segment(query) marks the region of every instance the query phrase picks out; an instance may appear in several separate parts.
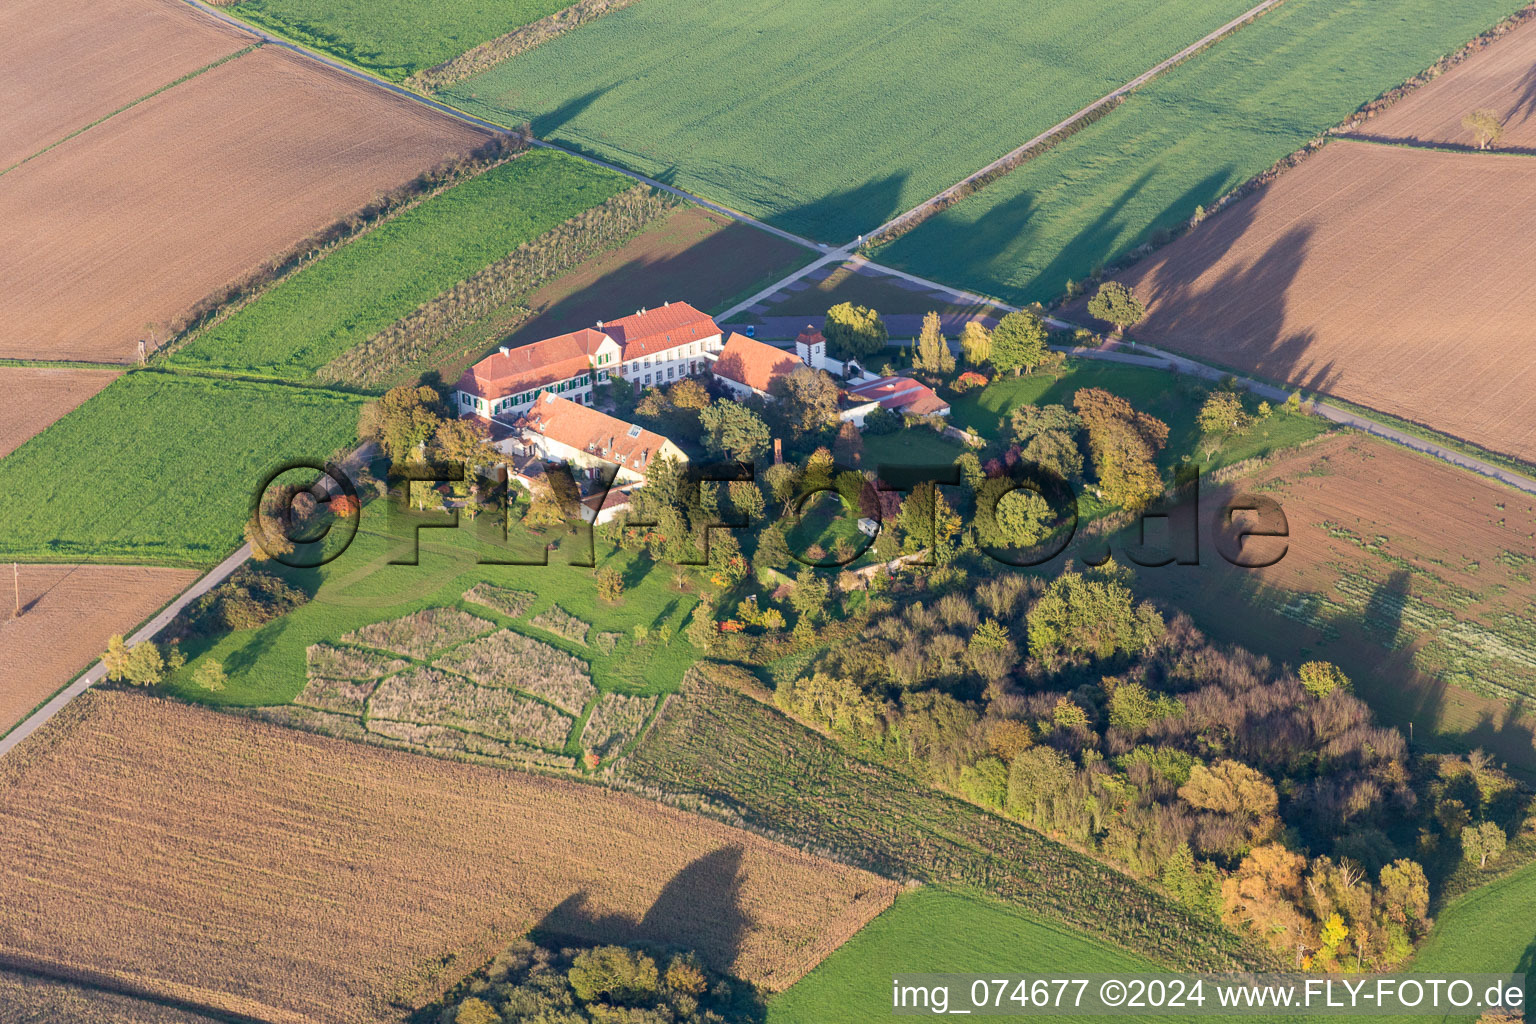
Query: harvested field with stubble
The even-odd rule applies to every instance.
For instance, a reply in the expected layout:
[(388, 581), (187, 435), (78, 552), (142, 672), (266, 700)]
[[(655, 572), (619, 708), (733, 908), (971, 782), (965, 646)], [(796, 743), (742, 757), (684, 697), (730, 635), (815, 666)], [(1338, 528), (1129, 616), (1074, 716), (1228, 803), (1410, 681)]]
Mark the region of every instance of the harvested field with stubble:
[(1527, 326), (1536, 318), (1536, 286), (1528, 270), (1536, 261), (1536, 205), (1508, 200), (1536, 192), (1536, 159), (1511, 155), (1454, 153), (1335, 140), (1295, 169), (1119, 276), (1148, 304), (1148, 317), (1133, 330), (1137, 338), (1216, 363), (1348, 400), (1426, 426), (1501, 453), (1536, 460), (1536, 356)]
[(119, 375), (118, 371), (89, 369), (62, 369), (0, 366), (0, 394), (7, 395), (7, 400), (0, 408), (0, 458), (5, 455), (103, 389)]
[(1233, 568), (1206, 541), (1199, 566), (1139, 570), (1135, 589), (1187, 613), (1213, 638), (1280, 653), (1294, 665), (1317, 657), (1340, 664), (1382, 720), (1432, 747), (1484, 748), (1524, 772), (1536, 772), (1536, 719), (1526, 710), (1536, 695), (1536, 500), (1452, 466), (1359, 434), (1333, 435), (1253, 466), (1237, 468), (1200, 488), (1205, 528), (1232, 494), (1255, 494), (1278, 501), (1285, 514), (1289, 541), (1249, 538), (1243, 548), (1255, 561), (1269, 560), (1286, 545), (1278, 563), (1263, 569)]
[(0, 970), (0, 1020), (8, 1024), (45, 1024), (56, 1021), (67, 1021), (71, 1024), (220, 1024), (215, 1019), (116, 994), (108, 993), (82, 986), (39, 978), (20, 973)]
[(109, 979), (278, 1024), (398, 1021), (452, 986), (530, 925), (592, 941), (642, 941), (696, 947), (712, 965), (778, 991), (795, 981), (893, 900), (897, 885), (714, 822), (604, 789), (354, 745), (128, 693), (91, 691), (0, 763), (0, 962), (22, 959), (88, 978)]
[(1536, 21), (1531, 19), (1433, 81), (1413, 91), (1356, 130), (1357, 135), (1392, 141), (1475, 146), (1474, 133), (1462, 121), (1472, 110), (1490, 109), (1506, 127), (1496, 149), (1536, 149)]
[[(192, 583), (199, 574), (185, 570), (130, 566), (33, 564), (18, 567), (23, 616), (12, 619), (9, 597), (0, 612), (0, 736), (94, 661), (114, 633), (128, 633)], [(4, 590), (11, 590), (11, 573), (5, 573)]]
[(0, 40), (4, 40), (5, 59), (0, 62), (0, 93), (8, 98), (0, 113), (0, 172), (126, 105), (256, 41), (251, 34), (205, 16), (177, 0), (10, 0), (0, 7)]
[(0, 281), (0, 357), (130, 361), (147, 323), (174, 323), (202, 299), (250, 274), (319, 230), (437, 164), (484, 143), (487, 133), (270, 45), (220, 65), (111, 118), (0, 177), (0, 248), (28, 257)]

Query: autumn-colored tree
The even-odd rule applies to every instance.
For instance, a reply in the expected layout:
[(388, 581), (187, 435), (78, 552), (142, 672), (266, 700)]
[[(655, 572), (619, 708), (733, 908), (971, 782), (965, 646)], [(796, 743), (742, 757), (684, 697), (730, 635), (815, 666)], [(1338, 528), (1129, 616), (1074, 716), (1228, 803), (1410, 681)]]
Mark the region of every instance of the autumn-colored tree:
[(1468, 862), (1476, 862), (1480, 868), (1485, 868), (1490, 860), (1496, 860), (1504, 853), (1507, 843), (1507, 835), (1499, 825), (1493, 822), (1486, 822), (1479, 825), (1465, 828), (1460, 836), (1464, 859)]
[(1316, 660), (1302, 664), (1298, 670), (1298, 677), (1304, 689), (1315, 697), (1322, 698), (1336, 691), (1349, 692), (1352, 685), (1348, 676), (1337, 666), (1327, 661)]
[(439, 459), (466, 467), (466, 471), (472, 471), (477, 467), (491, 466), (504, 461), (505, 457), (490, 441), (489, 431), (478, 422), (468, 419), (451, 419), (441, 421), (436, 428), (432, 441), (433, 452)]
[(775, 702), (780, 708), (807, 723), (836, 735), (851, 738), (867, 736), (873, 733), (886, 709), (883, 702), (863, 690), (851, 679), (819, 671), (779, 686), (775, 693)]
[(1131, 510), (1143, 508), (1163, 492), (1163, 485), (1155, 463), (1155, 455), (1165, 445), (1169, 432), (1167, 424), (1147, 414), (1134, 410), (1126, 400), (1103, 389), (1081, 389), (1074, 395), (1074, 406), (1087, 429), (1094, 466), (1102, 493), (1107, 500)]
[(1504, 123), (1494, 110), (1483, 108), (1470, 112), (1463, 120), (1463, 126), (1472, 132), (1478, 149), (1485, 150), (1496, 145), (1502, 137), (1505, 129)]
[(1222, 390), (1211, 393), (1203, 404), (1197, 416), (1197, 422), (1201, 430), (1208, 462), (1229, 436), (1246, 431), (1253, 421), (1244, 408), (1239, 396), (1232, 392)]
[(623, 577), (617, 570), (611, 567), (603, 567), (597, 571), (596, 578), (599, 596), (604, 600), (613, 603), (621, 601), (625, 590)]
[(432, 387), (403, 385), (391, 389), (375, 403), (365, 406), (360, 416), (360, 435), (377, 439), (385, 455), (397, 462), (414, 457), (418, 448), (433, 437), (441, 421), (439, 410), (442, 398)]
[(137, 686), (155, 686), (164, 681), (168, 669), (174, 670), (178, 665), (179, 654), (174, 654), (169, 662), (154, 642), (146, 640), (131, 647), (127, 646), (121, 634), (110, 637), (107, 649), (101, 658), (108, 680), (125, 682)]
[(1298, 908), (1303, 896), (1303, 877), (1306, 859), (1275, 842), (1256, 848), (1246, 855), (1235, 872), (1224, 881), (1222, 887), (1223, 908), (1230, 924), (1249, 927), (1275, 949), (1288, 954), (1294, 952), (1298, 943), (1311, 942), (1312, 929)]
[(991, 333), (982, 321), (973, 319), (964, 324), (959, 340), (961, 352), (969, 366), (981, 366), (990, 362), (992, 349)]
[(703, 384), (695, 378), (685, 377), (671, 386), (668, 396), (672, 404), (679, 409), (704, 410), (711, 405), (711, 396)]
[(226, 687), (227, 681), (227, 676), (221, 663), (217, 660), (209, 659), (199, 664), (192, 674), (193, 682), (204, 689), (213, 692), (223, 691)]
[(775, 400), (773, 410), (782, 416), (786, 427), (797, 437), (813, 434), (838, 421), (838, 398), (840, 390), (835, 380), (826, 372), (803, 365), (786, 375), (777, 377), (770, 383), (770, 390)]

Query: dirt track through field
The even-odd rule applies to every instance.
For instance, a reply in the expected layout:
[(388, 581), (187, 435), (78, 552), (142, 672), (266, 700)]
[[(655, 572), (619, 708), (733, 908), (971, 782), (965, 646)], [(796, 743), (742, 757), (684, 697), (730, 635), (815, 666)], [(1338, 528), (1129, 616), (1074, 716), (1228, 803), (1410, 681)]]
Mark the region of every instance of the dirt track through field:
[(1536, 193), (1536, 161), (1527, 157), (1454, 153), (1337, 140), (1294, 170), (1121, 275), (1148, 304), (1148, 316), (1133, 332), (1137, 338), (1200, 359), (1319, 391), (1434, 428), (1497, 452), (1536, 460), (1536, 345), (1528, 326), (1536, 320), (1536, 205), (1506, 199)]
[(122, 113), (0, 177), (0, 251), (23, 255), (16, 273), (0, 276), (0, 356), (60, 359), (132, 360), (146, 324), (174, 321), (200, 299), (242, 277), (323, 227), (441, 161), (484, 142), (487, 133), (270, 45), (215, 68)]
[(254, 42), (250, 34), (202, 16), (178, 0), (9, 0), (0, 6), (0, 94), (7, 98), (0, 110), (0, 171), (152, 92)]
[(402, 1020), (405, 1008), (432, 999), (533, 924), (586, 941), (641, 941), (696, 947), (710, 962), (775, 990), (789, 985), (892, 901), (897, 885), (720, 824), (602, 788), (357, 745), (129, 693), (90, 691), (0, 763), (0, 960), (33, 958), (59, 970), (129, 982), (169, 996), (282, 1024)]
[(100, 391), (120, 375), (119, 371), (94, 369), (19, 367), (0, 367), (0, 393), (8, 397), (0, 406), (0, 457), (4, 457), (20, 445)]
[[(105, 648), (110, 635), (129, 632), (198, 577), (195, 571), (133, 566), (25, 564), (18, 567), (14, 578), (12, 564), (0, 564), (0, 734), (12, 727), (25, 714), (89, 665)], [(13, 619), (15, 578), (19, 577), (23, 615)]]
[(1463, 119), (1474, 110), (1491, 109), (1504, 125), (1505, 131), (1496, 149), (1536, 149), (1536, 21), (1532, 19), (1430, 83), (1414, 91), (1357, 130), (1361, 136), (1390, 140), (1434, 144), (1475, 145), (1474, 133), (1463, 125)]

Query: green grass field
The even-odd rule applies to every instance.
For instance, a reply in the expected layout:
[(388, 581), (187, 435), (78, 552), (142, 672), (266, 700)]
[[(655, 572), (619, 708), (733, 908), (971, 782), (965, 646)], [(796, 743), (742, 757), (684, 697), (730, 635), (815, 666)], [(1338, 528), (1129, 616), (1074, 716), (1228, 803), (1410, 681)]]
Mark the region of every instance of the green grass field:
[[(769, 1002), (768, 1024), (883, 1023), (891, 1018), (891, 978), (897, 973), (1015, 973), (1074, 975), (1078, 973), (1156, 973), (1161, 969), (1154, 963), (1057, 924), (1037, 920), (1005, 905), (939, 888), (924, 888), (906, 894), (799, 982)], [(1129, 1016), (1124, 1020), (1147, 1020), (1152, 1018)]]
[(41, 561), (143, 562), (170, 565), (214, 565), (238, 545), (255, 488), (272, 468), (292, 460), (325, 460), (354, 440), (360, 399), (326, 390), (190, 377), (154, 372), (130, 372), (0, 461), (0, 556)]
[(439, 64), (486, 40), (494, 38), (568, 6), (567, 0), (437, 0), (428, 11), (412, 0), (247, 0), (230, 8), (231, 13), (281, 35), (397, 82), (417, 71)]
[[(265, 565), (314, 596), (310, 602), (263, 627), (187, 644), (188, 665), (170, 684), (171, 691), (185, 698), (218, 705), (249, 706), (285, 704), (305, 686), (306, 648), (315, 642), (335, 641), (351, 629), (435, 606), (460, 606), (478, 616), (499, 621), (590, 662), (596, 687), (635, 695), (673, 691), (697, 655), (680, 632), (698, 598), (674, 588), (670, 568), (653, 568), (648, 557), (597, 546), (599, 566), (613, 566), (623, 574), (628, 588), (620, 604), (610, 604), (599, 599), (593, 569), (571, 566), (563, 553), (551, 551), (548, 566), (478, 564), (481, 558), (534, 560), (537, 547), (517, 528), (508, 548), (488, 545), (477, 536), (478, 525), (464, 521), (461, 530), (422, 530), (417, 565), (393, 565), (389, 562), (409, 557), (410, 527), (391, 523), (383, 501), (365, 507), (356, 539), (339, 557), (321, 568), (297, 570)], [(608, 631), (622, 634), (612, 655), (524, 624), (554, 604), (592, 625), (594, 632)], [(537, 593), (538, 597), (516, 622), (461, 599), (464, 592), (480, 581)], [(219, 660), (230, 677), (226, 690), (210, 693), (190, 680), (202, 657)], [(675, 634), (666, 645), (655, 639), (637, 647), (633, 636), (634, 625), (669, 626)], [(417, 521), (441, 522), (441, 514)]]
[(1246, 0), (1169, 4), (1146, 0), (1087, 0), (1073, 5), (1047, 0), (965, 0), (939, 5), (920, 0), (890, 0), (838, 6), (799, 0), (647, 0), (612, 14), (444, 91), (443, 99), (508, 126), (530, 119), (537, 134), (587, 150), (821, 241), (842, 243), (931, 196), (1159, 62), (1251, 6)]
[(171, 366), (246, 372), (287, 379), (308, 379), (329, 361), (472, 274), (580, 212), (606, 200), (631, 184), (625, 177), (561, 154), (543, 150), (530, 152), (425, 201), (287, 279), (266, 294), (169, 356)]
[(1521, 6), (1518, 0), (1474, 0), (1450, 5), (1434, 0), (1289, 0), (1252, 24), (1143, 88), (1108, 116), (877, 252), (876, 259), (902, 269), (1018, 303), (1049, 300), (1061, 293), (1069, 279), (1079, 281), (1160, 230), (1186, 223), (1195, 211), (1270, 166), (1387, 89), (1392, 88)]

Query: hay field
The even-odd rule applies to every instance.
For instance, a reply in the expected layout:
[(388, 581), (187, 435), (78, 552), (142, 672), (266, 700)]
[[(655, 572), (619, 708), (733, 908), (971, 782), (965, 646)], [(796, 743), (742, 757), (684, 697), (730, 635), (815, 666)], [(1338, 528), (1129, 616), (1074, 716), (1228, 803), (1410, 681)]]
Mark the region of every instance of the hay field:
[(0, 366), (0, 394), (7, 395), (7, 401), (0, 405), (0, 457), (4, 456), (103, 389), (119, 375), (118, 371), (87, 369), (64, 369)]
[(123, 692), (91, 691), (0, 764), (0, 955), (130, 982), (160, 993), (281, 1024), (399, 1020), (477, 968), (492, 952), (531, 926), (594, 941), (643, 940), (696, 947), (713, 965), (777, 990), (791, 984), (893, 900), (897, 885), (704, 819), (600, 788), (354, 745)]
[(9, 564), (0, 577), (0, 695), (0, 735), (85, 668), (105, 649), (109, 636), (129, 632), (193, 582), (198, 574), (192, 571), (149, 567), (91, 565), (27, 565), (18, 567), (23, 615), (13, 619), (13, 578)]
[(1498, 452), (1536, 460), (1536, 368), (1528, 325), (1536, 318), (1536, 284), (1528, 270), (1536, 259), (1536, 205), (1507, 200), (1536, 191), (1536, 161), (1521, 156), (1453, 153), (1336, 140), (1302, 165), (1121, 275), (1148, 304), (1148, 317), (1133, 332), (1138, 338), (1223, 365), (1332, 395), (1426, 426)]
[(215, 1019), (118, 994), (108, 993), (77, 985), (35, 977), (21, 973), (0, 970), (0, 1020), (8, 1024), (44, 1024), (51, 1021), (67, 1021), (71, 1024), (219, 1024)]
[[(1329, 436), (1263, 463), (1224, 485), (1202, 486), (1202, 565), (1141, 570), (1136, 577), (1137, 590), (1187, 612), (1213, 637), (1279, 653), (1293, 664), (1320, 657), (1341, 664), (1382, 720), (1428, 746), (1483, 747), (1526, 772), (1536, 772), (1536, 718), (1529, 711), (1536, 690), (1536, 500), (1444, 463), (1357, 433)], [(1260, 494), (1281, 504), (1291, 534), (1283, 558), (1269, 569), (1240, 569), (1227, 564), (1217, 553), (1212, 518), (1232, 493)], [(1244, 543), (1251, 555), (1275, 554), (1277, 541), (1254, 538)]]
[(1356, 134), (1387, 140), (1474, 146), (1473, 132), (1462, 125), (1463, 118), (1474, 109), (1490, 109), (1504, 122), (1505, 132), (1497, 148), (1536, 148), (1536, 21), (1529, 21), (1431, 82), (1408, 95), (1359, 128)]
[(173, 322), (201, 299), (248, 274), (318, 230), (441, 161), (484, 142), (485, 133), (275, 47), (264, 47), (206, 72), (110, 119), (0, 177), (0, 250), (28, 254), (16, 271), (0, 278), (0, 357), (130, 361), (147, 322)]
[(0, 7), (0, 94), (8, 98), (0, 113), (0, 171), (143, 96), (254, 42), (252, 35), (202, 15), (178, 0), (10, 0)]

